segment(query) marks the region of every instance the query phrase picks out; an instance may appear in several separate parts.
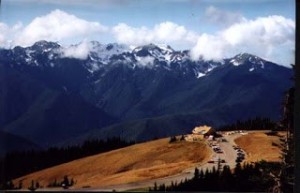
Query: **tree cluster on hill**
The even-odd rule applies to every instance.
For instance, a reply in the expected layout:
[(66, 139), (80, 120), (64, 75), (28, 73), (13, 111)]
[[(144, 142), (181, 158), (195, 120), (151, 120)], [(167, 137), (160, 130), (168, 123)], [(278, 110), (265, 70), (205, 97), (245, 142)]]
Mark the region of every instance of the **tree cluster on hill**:
[(65, 147), (53, 147), (43, 151), (33, 151), (13, 152), (7, 153), (4, 157), (0, 159), (0, 189), (3, 189), (4, 187), (8, 188), (7, 184), (13, 179), (36, 171), (67, 162), (84, 157), (97, 154), (124, 147), (134, 144), (134, 142), (126, 142), (119, 138), (113, 138), (105, 140), (90, 140), (86, 141), (81, 145), (77, 145)]
[(69, 179), (67, 175), (66, 175), (62, 178), (64, 179), (60, 182), (56, 181), (58, 180), (56, 179), (52, 182), (49, 183), (47, 187), (62, 187), (66, 189), (75, 184), (75, 182), (73, 178)]
[(257, 118), (244, 121), (237, 121), (236, 123), (223, 126), (219, 127), (218, 130), (223, 131), (242, 130), (274, 130), (278, 129), (277, 123), (273, 121), (268, 118), (263, 118), (257, 117)]
[(242, 166), (238, 163), (233, 171), (226, 165), (222, 167), (213, 167), (213, 169), (204, 171), (197, 168), (195, 168), (194, 177), (191, 179), (186, 179), (178, 183), (173, 181), (169, 187), (164, 184), (158, 185), (155, 183), (153, 188), (148, 189), (151, 191), (213, 191), (232, 192), (230, 191), (239, 192), (262, 192), (269, 191), (273, 186), (275, 182), (273, 178), (268, 174), (271, 172), (277, 173), (280, 169), (280, 164), (262, 161), (254, 164), (245, 164)]
[[(282, 104), (282, 116), (281, 120), (278, 125), (281, 130), (285, 130), (287, 134), (285, 139), (282, 142), (281, 146), (283, 147), (282, 152), (282, 162), (280, 171), (278, 174), (270, 173), (270, 174), (276, 182), (273, 187), (272, 192), (286, 193), (290, 193), (294, 192), (295, 180), (295, 145), (294, 128), (295, 130), (294, 122), (295, 108), (294, 110), (295, 98), (295, 87), (291, 87), (285, 94)], [(294, 71), (295, 74), (295, 69), (295, 65), (291, 65)], [(294, 80), (296, 76), (294, 73), (294, 76), (290, 79)]]
[[(51, 182), (46, 186), (49, 187), (61, 187), (65, 189), (67, 189), (75, 184), (75, 182), (73, 178), (69, 179), (70, 178), (66, 175), (61, 179), (63, 180), (59, 181), (56, 179), (52, 182)], [(6, 190), (19, 190), (25, 188), (27, 187), (24, 187), (23, 188), (23, 183), (21, 179), (18, 183), (18, 185), (15, 185), (11, 180), (4, 184), (2, 188)], [(32, 180), (29, 187), (26, 188), (31, 191), (33, 191), (40, 188), (41, 188), (45, 187), (38, 182), (40, 181), (36, 181)]]
[(287, 134), (286, 138), (283, 142), (282, 161), (282, 166), (281, 171), (279, 175), (273, 175), (275, 180), (277, 180), (277, 185), (273, 188), (278, 190), (278, 189), (282, 192), (288, 193), (292, 193), (293, 191), (295, 176), (295, 150), (294, 127), (294, 96), (295, 88), (291, 88), (286, 94), (283, 104), (283, 115), (282, 119), (280, 123), (282, 128), (286, 130)]
[(181, 135), (181, 137), (177, 139), (177, 137), (175, 136), (171, 136), (169, 140), (169, 143), (173, 143), (179, 141), (185, 141), (185, 139), (184, 135)]

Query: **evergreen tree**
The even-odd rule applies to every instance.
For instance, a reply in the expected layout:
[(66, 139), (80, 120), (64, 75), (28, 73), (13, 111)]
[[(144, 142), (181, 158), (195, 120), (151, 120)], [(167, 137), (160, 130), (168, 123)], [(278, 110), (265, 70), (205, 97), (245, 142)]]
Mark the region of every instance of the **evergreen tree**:
[(161, 191), (166, 191), (166, 187), (165, 184), (162, 184), (160, 185), (158, 190)]
[(74, 179), (72, 178), (70, 182), (70, 186), (73, 186), (75, 183)]
[(199, 176), (199, 179), (203, 179), (204, 177), (204, 173), (202, 168), (201, 168)]
[(155, 181), (153, 191), (157, 191), (158, 190), (157, 183)]
[(34, 179), (33, 181), (32, 179), (31, 184), (28, 188), (29, 190), (33, 191), (37, 188), (35, 188)]
[(180, 141), (184, 141), (185, 139), (184, 135), (182, 135), (180, 139)]
[(171, 136), (173, 137), (170, 137), (169, 143), (172, 143), (177, 141), (177, 140), (176, 136)]
[(53, 185), (55, 187), (59, 186), (56, 178), (55, 179)]
[(194, 178), (195, 180), (199, 179), (199, 169), (196, 167), (194, 171)]
[(15, 187), (12, 181), (8, 181), (6, 184), (6, 185), (5, 189), (10, 190), (14, 189)]
[(217, 174), (220, 175), (222, 169), (221, 160), (222, 159), (218, 158), (217, 167)]
[(23, 184), (22, 180), (20, 180), (18, 185), (18, 189), (22, 189), (23, 188)]
[(65, 175), (63, 181), (62, 182), (62, 186), (66, 188), (68, 188), (70, 186), (70, 182), (67, 175)]
[[(279, 176), (275, 176), (274, 175), (274, 179), (278, 181), (277, 187), (281, 189), (282, 192), (293, 192), (294, 181), (295, 155), (295, 151), (294, 153), (295, 148), (294, 143), (294, 134), (293, 130), (294, 126), (294, 114), (293, 116), (294, 111), (293, 107), (294, 101), (294, 88), (291, 88), (286, 95), (284, 103), (284, 111), (283, 115), (282, 126), (286, 129), (287, 135), (283, 145), (282, 166)], [(280, 180), (278, 180), (278, 177), (279, 177)]]
[(236, 179), (242, 179), (240, 178), (241, 176), (242, 170), (240, 162), (237, 162), (236, 166), (234, 170), (234, 172)]
[(175, 186), (173, 181), (171, 181), (171, 190), (173, 190)]

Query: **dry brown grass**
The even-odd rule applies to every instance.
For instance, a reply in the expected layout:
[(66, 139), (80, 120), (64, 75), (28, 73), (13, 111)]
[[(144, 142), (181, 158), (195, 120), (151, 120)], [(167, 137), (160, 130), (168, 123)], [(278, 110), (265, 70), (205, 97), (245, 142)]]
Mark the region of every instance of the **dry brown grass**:
[(280, 162), (281, 150), (280, 144), (281, 144), (280, 140), (280, 136), (282, 136), (285, 134), (281, 131), (278, 136), (269, 136), (264, 133), (266, 132), (253, 132), (255, 133), (250, 133), (247, 135), (242, 136), (236, 139), (235, 138), (235, 143), (241, 147), (242, 149), (246, 151), (247, 155), (245, 161), (246, 162), (254, 162), (263, 160), (268, 161)]
[(205, 162), (209, 159), (211, 152), (207, 146), (207, 145), (201, 142), (178, 142), (170, 144), (168, 139), (162, 139), (135, 145), (117, 150), (77, 160), (71, 162), (47, 169), (19, 178), (15, 180), (16, 183), (23, 179), (23, 187), (28, 187), (32, 180), (37, 181), (43, 186), (45, 187), (56, 179), (60, 182), (65, 174), (76, 181), (74, 188), (80, 188), (84, 186), (97, 187), (135, 182), (159, 178), (176, 174), (189, 167), (191, 167), (200, 162)]

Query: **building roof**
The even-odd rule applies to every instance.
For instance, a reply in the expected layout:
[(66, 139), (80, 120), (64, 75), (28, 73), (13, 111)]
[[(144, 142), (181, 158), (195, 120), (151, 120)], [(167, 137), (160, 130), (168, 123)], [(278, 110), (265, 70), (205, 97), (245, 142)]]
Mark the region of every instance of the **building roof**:
[(204, 135), (209, 132), (209, 131), (213, 128), (205, 125), (203, 126), (199, 126), (194, 128), (192, 132), (194, 134), (199, 134)]

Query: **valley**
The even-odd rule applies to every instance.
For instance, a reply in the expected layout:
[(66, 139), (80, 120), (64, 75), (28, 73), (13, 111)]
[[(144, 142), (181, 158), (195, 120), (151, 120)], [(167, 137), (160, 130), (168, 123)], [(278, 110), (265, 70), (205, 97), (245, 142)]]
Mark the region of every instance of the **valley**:
[[(176, 135), (187, 134), (189, 129), (199, 125), (207, 124), (216, 127), (259, 117), (266, 118), (277, 122), (280, 118), (280, 106), (282, 99), (282, 94), (293, 84), (290, 80), (293, 70), (248, 53), (240, 53), (234, 56), (218, 61), (200, 59), (192, 59), (189, 50), (175, 50), (169, 46), (151, 44), (139, 46), (130, 49), (124, 45), (114, 44), (104, 44), (94, 41), (88, 42), (89, 51), (86, 58), (78, 58), (64, 55), (66, 48), (55, 42), (39, 41), (28, 47), (17, 46), (10, 49), (0, 49), (0, 130), (21, 137), (43, 148), (48, 148), (52, 146), (67, 146), (71, 144), (79, 144), (88, 139), (95, 138), (105, 139), (115, 137), (140, 142)], [(75, 49), (78, 45), (70, 46)]]

